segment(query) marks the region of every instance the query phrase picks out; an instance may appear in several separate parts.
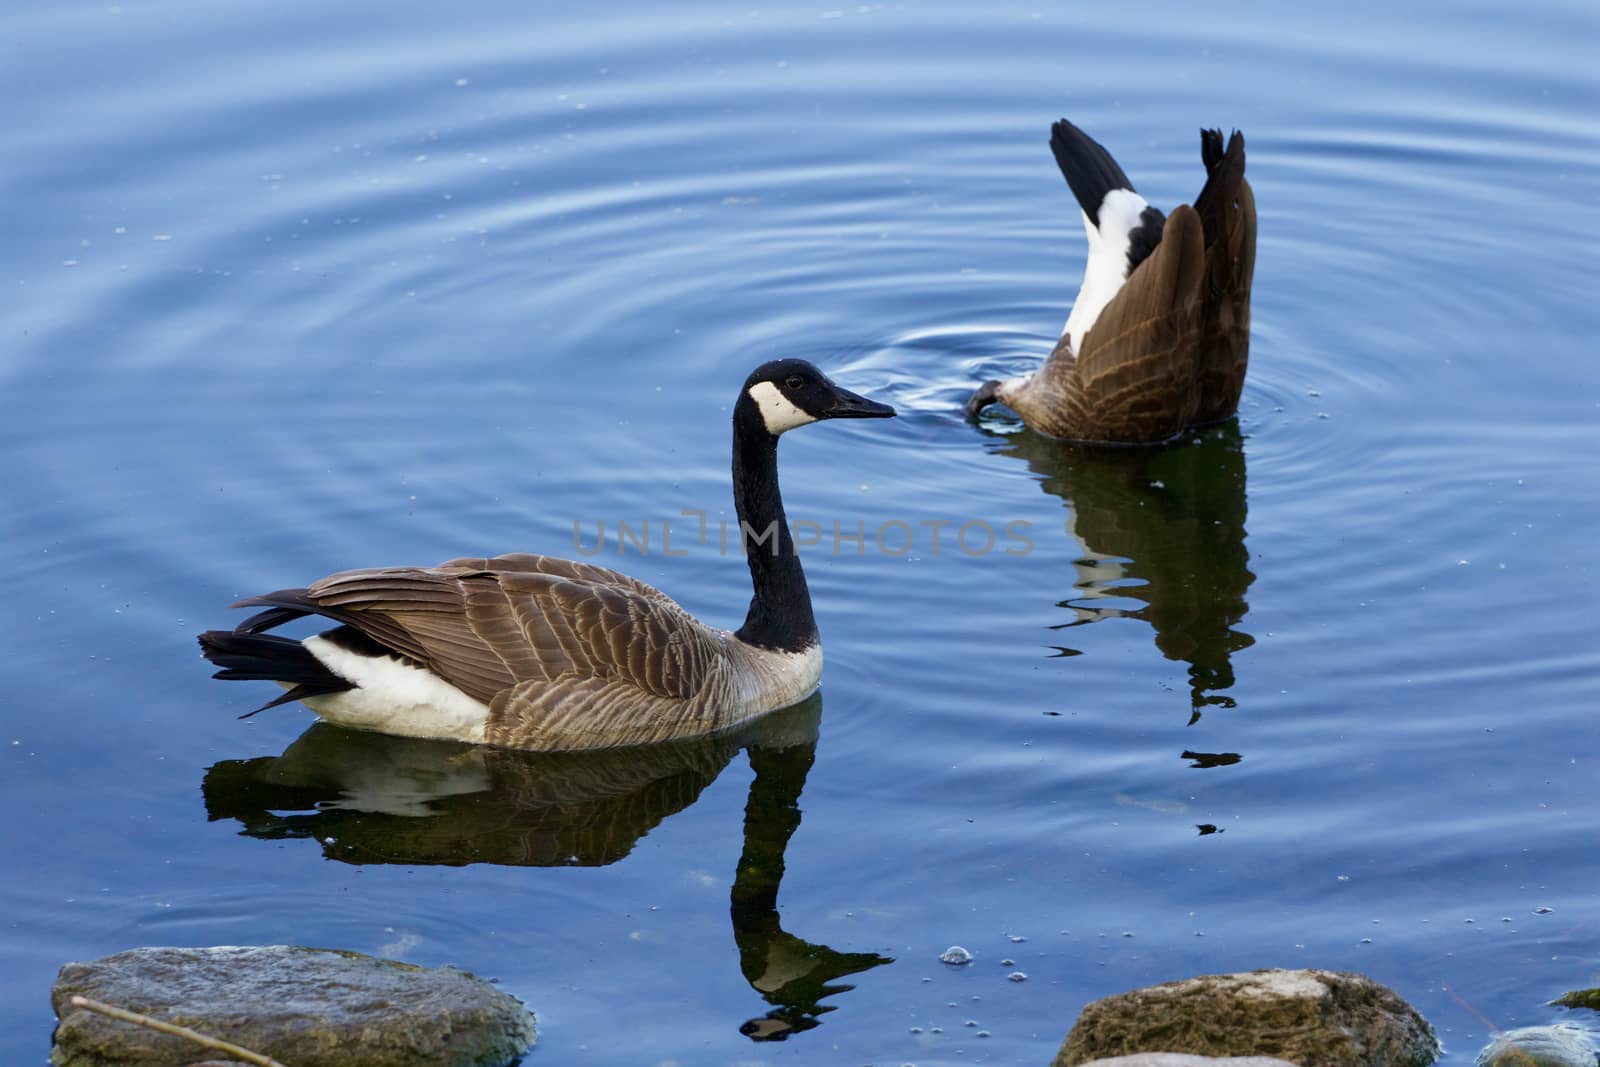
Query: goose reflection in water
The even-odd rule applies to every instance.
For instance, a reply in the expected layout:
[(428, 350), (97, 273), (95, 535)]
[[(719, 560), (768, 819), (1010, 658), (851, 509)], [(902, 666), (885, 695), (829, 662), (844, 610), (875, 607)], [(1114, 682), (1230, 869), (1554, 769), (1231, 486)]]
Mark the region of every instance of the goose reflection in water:
[(327, 858), (353, 864), (560, 866), (602, 866), (624, 858), (644, 835), (666, 818), (690, 806), (740, 751), (746, 751), (755, 774), (745, 812), (744, 843), (731, 890), (731, 919), (742, 972), (772, 1009), (739, 1028), (754, 1040), (777, 1040), (818, 1025), (820, 1015), (835, 1009), (822, 998), (853, 988), (836, 980), (893, 961), (873, 953), (842, 953), (783, 931), (777, 907), (786, 846), (802, 820), (799, 799), (815, 754), (821, 700), (817, 695), (791, 709), (771, 714), (735, 734), (686, 742), (582, 753), (540, 753), (358, 732), (318, 722), (278, 756), (216, 763), (205, 775), (203, 790), (209, 818), (238, 820), (247, 836), (269, 840), (309, 838), (319, 842)]
[[(1254, 644), (1253, 637), (1238, 628), (1248, 610), (1246, 595), (1254, 577), (1245, 543), (1246, 470), (1242, 439), (1237, 423), (1231, 422), (1192, 433), (1164, 448), (1117, 448), (1071, 445), (1026, 430), (1006, 437), (999, 453), (1024, 459), (1046, 492), (1062, 498), (1071, 512), (1069, 530), (1085, 548), (1077, 563), (1073, 595), (1059, 604), (1075, 613), (1073, 620), (1056, 627), (1063, 630), (1110, 617), (1136, 616), (1153, 626), (1157, 648), (1170, 660), (1187, 662), (1192, 725), (1207, 707), (1233, 708), (1236, 702), (1225, 692), (1235, 684), (1232, 655)], [(1122, 607), (1130, 601), (1142, 602), (1141, 608)]]

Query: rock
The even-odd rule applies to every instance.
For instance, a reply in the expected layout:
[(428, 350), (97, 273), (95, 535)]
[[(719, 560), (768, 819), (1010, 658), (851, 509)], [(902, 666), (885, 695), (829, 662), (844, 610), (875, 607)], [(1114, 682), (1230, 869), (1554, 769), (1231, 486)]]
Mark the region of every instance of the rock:
[(1567, 1026), (1534, 1026), (1502, 1032), (1476, 1058), (1477, 1067), (1595, 1067), (1598, 1053), (1583, 1031)]
[(1094, 1060), (1143, 1052), (1182, 1052), (1206, 1056), (1274, 1056), (1307, 1067), (1426, 1067), (1440, 1054), (1436, 1037), (1427, 1022), (1396, 993), (1359, 974), (1314, 970), (1263, 970), (1237, 974), (1206, 976), (1130, 991), (1094, 1002), (1085, 1009), (1058, 1052), (1052, 1067), (1074, 1067)]
[(1600, 1011), (1600, 989), (1588, 989), (1590, 990), (1571, 991), (1551, 1003), (1571, 1008), (1588, 1008)]
[(51, 1061), (58, 1067), (173, 1067), (206, 1061), (206, 1051), (189, 1041), (69, 1006), (71, 996), (80, 995), (196, 1030), (297, 1067), (500, 1067), (518, 1058), (535, 1040), (534, 1018), (520, 1002), (473, 975), (453, 968), (425, 968), (355, 953), (286, 946), (196, 948), (137, 948), (91, 962), (65, 964), (52, 991), (52, 1005), (59, 1019)]
[(1090, 1061), (1082, 1067), (1217, 1067), (1298, 1067), (1287, 1061), (1269, 1057), (1248, 1056), (1244, 1057), (1214, 1057), (1176, 1053), (1138, 1053), (1131, 1055)]

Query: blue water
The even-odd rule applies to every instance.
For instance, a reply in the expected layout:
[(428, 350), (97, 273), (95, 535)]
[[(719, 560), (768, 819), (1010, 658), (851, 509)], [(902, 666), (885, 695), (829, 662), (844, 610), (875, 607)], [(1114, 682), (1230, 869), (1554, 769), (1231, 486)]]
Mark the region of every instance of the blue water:
[[(1283, 6), (689, 5), (22, 3), (2, 13), (6, 222), (0, 262), (0, 459), (6, 610), (0, 1060), (43, 1064), (52, 1024), (47, 992), (58, 965), (144, 944), (302, 943), (367, 951), (490, 975), (540, 1014), (539, 1063), (1045, 1063), (1086, 1001), (1156, 980), (1269, 965), (1352, 968), (1390, 984), (1434, 1021), (1456, 1065), (1502, 1028), (1560, 1019), (1548, 998), (1600, 982), (1600, 623), (1596, 623), (1600, 382), (1593, 351), (1600, 159), (1593, 12), (1580, 2)], [(350, 567), (519, 550), (572, 554), (607, 522), (607, 558), (721, 626), (742, 618), (749, 579), (714, 536), (729, 512), (727, 414), (745, 372), (773, 356), (802, 356), (903, 413), (898, 421), (812, 427), (784, 439), (782, 466), (791, 519), (819, 524), (807, 566), (829, 660), (819, 700), (728, 744), (585, 762), (353, 740), (290, 708), (237, 720), (271, 692), (210, 681), (192, 634), (233, 621), (229, 601)], [(1150, 199), (1167, 207), (1199, 190), (1198, 126), (1243, 128), (1260, 215), (1251, 370), (1238, 423), (1151, 454), (1084, 453), (956, 413), (971, 385), (1041, 358), (1064, 320), (1085, 252), (1076, 210), (1045, 146), (1049, 121), (1064, 114), (1104, 140)], [(652, 551), (616, 557), (617, 522), (653, 524)], [(794, 1028), (785, 1042), (753, 1043), (739, 1028), (772, 1012)], [(953, 943), (977, 955), (964, 970), (936, 960)], [(664, 520), (686, 556), (659, 550)]]

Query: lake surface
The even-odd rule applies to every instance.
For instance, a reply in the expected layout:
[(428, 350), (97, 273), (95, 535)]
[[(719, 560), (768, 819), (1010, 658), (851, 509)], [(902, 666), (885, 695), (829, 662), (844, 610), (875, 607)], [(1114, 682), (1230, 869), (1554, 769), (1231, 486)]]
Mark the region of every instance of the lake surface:
[[(1193, 974), (1279, 965), (1356, 969), (1393, 986), (1437, 1025), (1451, 1064), (1467, 1064), (1495, 1028), (1559, 1020), (1550, 997), (1600, 983), (1599, 419), (1594, 202), (1600, 198), (1593, 11), (1586, 3), (1358, 3), (1333, 9), (967, 5), (683, 5), (23, 3), (0, 15), (8, 55), (0, 420), (7, 619), (0, 1061), (44, 1063), (52, 1024), (47, 994), (58, 965), (145, 944), (305, 943), (462, 967), (497, 980), (539, 1013), (538, 1064), (1044, 1064), (1089, 999)], [(750, 367), (796, 355), (902, 412), (896, 421), (821, 425), (786, 437), (781, 456), (789, 514), (818, 543), (804, 550), (828, 661), (820, 696), (735, 738), (624, 756), (528, 756), (341, 734), (294, 706), (239, 721), (272, 687), (211, 681), (192, 635), (237, 620), (230, 601), (348, 568), (520, 550), (573, 555), (606, 523), (604, 556), (717, 625), (737, 625), (750, 593), (745, 564), (715, 537), (729, 514), (728, 412)], [(973, 384), (1041, 359), (1064, 321), (1085, 253), (1077, 211), (1047, 149), (1048, 123), (1065, 114), (1107, 143), (1148, 198), (1167, 208), (1199, 191), (1198, 126), (1244, 129), (1260, 216), (1251, 369), (1238, 422), (1144, 453), (1075, 450), (957, 410)], [(617, 553), (617, 523), (653, 530), (650, 551)], [(977, 957), (959, 970), (937, 960), (954, 943)]]

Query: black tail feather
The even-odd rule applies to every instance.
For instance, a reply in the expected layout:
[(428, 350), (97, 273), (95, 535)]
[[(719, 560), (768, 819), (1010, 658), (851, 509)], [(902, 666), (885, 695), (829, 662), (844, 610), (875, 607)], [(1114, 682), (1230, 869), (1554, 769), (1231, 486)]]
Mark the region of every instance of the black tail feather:
[(333, 692), (341, 692), (351, 687), (342, 684), (338, 689), (313, 687), (305, 684), (295, 686), (278, 697), (250, 711), (237, 717), (242, 720), (250, 718), (261, 712), (280, 705), (296, 702), (308, 697), (312, 697)]
[(1122, 169), (1106, 149), (1065, 118), (1052, 125), (1051, 147), (1062, 173), (1091, 224), (1099, 226), (1098, 212), (1107, 193), (1115, 189), (1134, 190), (1133, 186)]
[(1193, 203), (1203, 225), (1205, 245), (1210, 246), (1217, 236), (1218, 213), (1222, 205), (1232, 202), (1239, 196), (1239, 186), (1245, 172), (1245, 143), (1243, 133), (1233, 130), (1224, 151), (1221, 131), (1216, 129), (1201, 129), (1201, 158), (1207, 169), (1207, 180)]
[(219, 668), (213, 677), (226, 680), (269, 680), (293, 685), (289, 691), (242, 717), (248, 717), (262, 710), (308, 697), (346, 691), (352, 688), (351, 684), (328, 669), (307, 650), (301, 642), (280, 636), (232, 631), (212, 630), (200, 634), (198, 638), (203, 655)]

